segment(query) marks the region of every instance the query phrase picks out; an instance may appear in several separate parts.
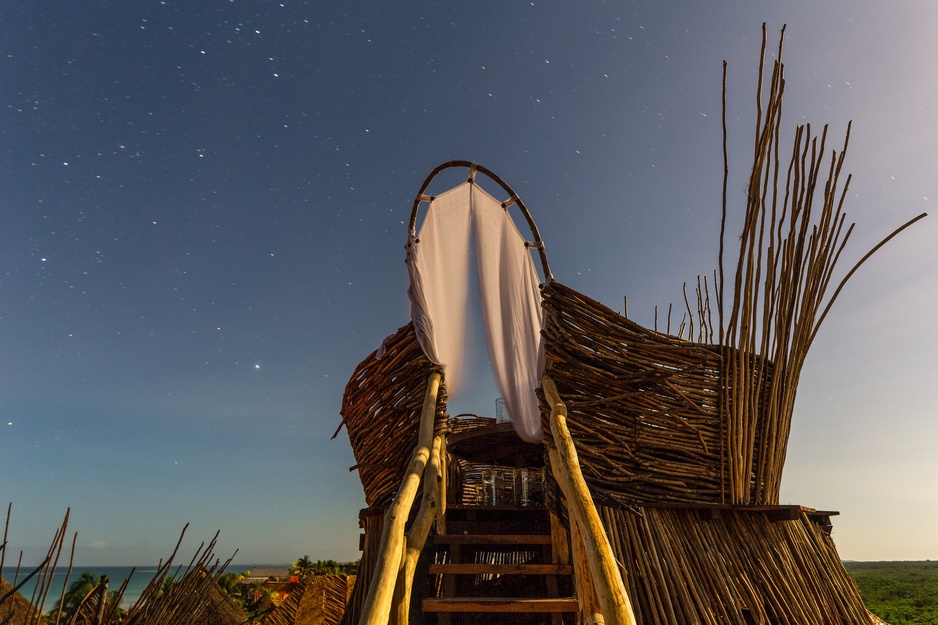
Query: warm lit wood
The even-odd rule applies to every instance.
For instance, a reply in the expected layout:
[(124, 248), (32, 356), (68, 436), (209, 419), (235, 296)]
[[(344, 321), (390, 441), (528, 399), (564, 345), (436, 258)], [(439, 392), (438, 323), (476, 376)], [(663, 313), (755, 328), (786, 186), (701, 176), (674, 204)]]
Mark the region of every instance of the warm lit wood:
[(474, 575), (481, 574), (506, 575), (571, 575), (573, 566), (568, 565), (546, 564), (482, 564), (440, 564), (430, 565), (429, 570), (430, 574), (470, 574)]
[(488, 545), (546, 545), (551, 544), (551, 536), (547, 535), (487, 535), (456, 534), (452, 535), (438, 535), (434, 537), (435, 544), (465, 544)]
[(425, 599), (422, 603), (423, 612), (445, 612), (506, 613), (533, 612), (540, 613), (563, 612), (577, 612), (577, 600), (570, 598), (537, 598), (533, 599), (503, 598), (465, 598), (455, 597), (453, 598), (437, 598)]
[[(589, 563), (589, 559), (583, 541), (582, 534), (579, 530), (578, 524), (575, 518), (570, 518), (570, 531), (573, 563), (576, 572), (574, 580), (580, 608), (580, 621), (585, 625), (604, 625), (601, 605), (596, 590)], [(552, 452), (554, 456), (557, 452)]]

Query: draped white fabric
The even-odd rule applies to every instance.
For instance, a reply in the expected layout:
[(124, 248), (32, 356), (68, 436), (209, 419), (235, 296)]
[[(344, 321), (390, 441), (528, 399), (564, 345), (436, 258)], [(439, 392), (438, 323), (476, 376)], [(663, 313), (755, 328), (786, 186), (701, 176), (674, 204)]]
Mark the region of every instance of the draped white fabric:
[(467, 183), (436, 197), (430, 206), (416, 241), (410, 240), (407, 247), (407, 264), (410, 276), (410, 285), (408, 292), (416, 334), (424, 352), (431, 361), (445, 366), (447, 391), (452, 395), (458, 394), (462, 369), (467, 311), (469, 303), (469, 263), (470, 217), (469, 205), (472, 185)]
[(475, 184), (467, 182), (435, 198), (431, 203), (417, 238), (408, 242), (407, 261), (411, 283), (409, 290), (416, 333), (425, 353), (434, 362), (445, 366), (447, 389), (453, 394), (457, 393), (463, 364), (466, 318), (468, 299), (470, 222), (474, 236), (484, 325), (495, 377), (516, 433), (527, 442), (538, 442), (542, 436), (538, 403), (534, 390), (538, 386), (544, 365), (541, 331), (543, 323), (538, 276), (524, 238), (501, 203)]

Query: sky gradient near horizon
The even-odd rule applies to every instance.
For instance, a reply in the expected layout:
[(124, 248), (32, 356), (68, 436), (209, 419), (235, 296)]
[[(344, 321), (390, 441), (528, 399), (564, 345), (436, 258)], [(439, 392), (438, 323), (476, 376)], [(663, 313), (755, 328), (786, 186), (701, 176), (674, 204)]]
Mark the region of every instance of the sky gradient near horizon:
[[(356, 365), (409, 318), (403, 248), (412, 198), (431, 168), (451, 159), (475, 160), (498, 174), (518, 192), (535, 215), (556, 279), (620, 311), (627, 296), (630, 318), (651, 326), (655, 309), (683, 303), (682, 284), (716, 268), (722, 180), (721, 61), (728, 60), (729, 210), (741, 213), (751, 152), (761, 25), (767, 21), (771, 51), (784, 24), (787, 83), (782, 133), (791, 138), (796, 123), (830, 124), (830, 146), (840, 146), (848, 120), (854, 120), (845, 170), (854, 175), (844, 210), (857, 225), (839, 275), (893, 228), (933, 206), (938, 195), (938, 36), (938, 5), (924, 0), (806, 2), (539, 2), (415, 3), (210, 0), (206, 2), (11, 0), (0, 6), (0, 505), (13, 501), (9, 547), (38, 562), (69, 506), (80, 566), (151, 563), (167, 555), (187, 522), (186, 556), (220, 529), (217, 553), (241, 563), (286, 563), (300, 556), (351, 561), (359, 556), (357, 514), (364, 502), (345, 431), (333, 440), (343, 388)], [(938, 302), (938, 216), (932, 215), (875, 255), (844, 290), (811, 349), (799, 389), (782, 492), (783, 502), (839, 511), (833, 534), (842, 558), (859, 560), (938, 559), (938, 362), (938, 335), (927, 323)], [(475, 383), (453, 407), (491, 416), (496, 395), (481, 355)]]

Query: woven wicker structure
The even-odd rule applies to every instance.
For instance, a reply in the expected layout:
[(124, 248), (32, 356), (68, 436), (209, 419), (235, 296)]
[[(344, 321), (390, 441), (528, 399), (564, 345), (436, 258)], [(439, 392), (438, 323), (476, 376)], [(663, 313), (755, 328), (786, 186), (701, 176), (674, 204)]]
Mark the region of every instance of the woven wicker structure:
[[(592, 498), (631, 604), (626, 621), (644, 624), (873, 623), (829, 536), (831, 513), (795, 506), (777, 505), (796, 390), (807, 350), (843, 284), (872, 253), (923, 214), (895, 231), (860, 259), (829, 295), (835, 267), (851, 231), (841, 210), (849, 181), (840, 178), (847, 143), (827, 161), (826, 130), (814, 137), (809, 126), (797, 128), (789, 159), (781, 163), (780, 124), (784, 85), (781, 46), (758, 111), (759, 126), (735, 274), (727, 280), (723, 274), (724, 241), (721, 229), (719, 270), (698, 282), (696, 310), (689, 305), (677, 336), (647, 329), (552, 278), (544, 256), (545, 377), (561, 400), (546, 400), (541, 388), (548, 502), (559, 519), (568, 519), (567, 502), (552, 482), (558, 474), (557, 411), (562, 406), (581, 475)], [(427, 377), (435, 369), (421, 351), (410, 323), (399, 330), (360, 365), (347, 386), (342, 412), (370, 508), (359, 517), (366, 532), (360, 577), (343, 623), (358, 623), (384, 523), (381, 514), (394, 497), (415, 444)], [(471, 471), (452, 463), (447, 480), (451, 504)], [(445, 437), (453, 420), (447, 419), (444, 392), (437, 399), (434, 430)], [(503, 206), (521, 203), (512, 190), (495, 178), (511, 195)], [(760, 63), (759, 88), (762, 95), (764, 78)], [(414, 206), (424, 199), (425, 183)]]

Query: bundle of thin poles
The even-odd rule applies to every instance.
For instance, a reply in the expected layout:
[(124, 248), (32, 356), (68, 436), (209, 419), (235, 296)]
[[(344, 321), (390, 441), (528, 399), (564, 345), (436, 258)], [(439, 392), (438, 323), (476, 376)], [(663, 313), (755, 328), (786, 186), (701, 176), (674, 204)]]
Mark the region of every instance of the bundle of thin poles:
[[(172, 555), (165, 561), (161, 561), (153, 578), (121, 621), (125, 625), (190, 625), (204, 622), (207, 615), (228, 610), (229, 620), (238, 621), (237, 610), (215, 581), (230, 564), (231, 558), (223, 562), (212, 555), (219, 533), (208, 543), (202, 543), (186, 568), (177, 567), (173, 573), (173, 563), (188, 526), (182, 530)], [(56, 532), (46, 556), (40, 565), (19, 579), (20, 561), (17, 567), (10, 591), (0, 593), (0, 625), (7, 623), (21, 623), (25, 625), (38, 625), (46, 621), (42, 612), (64, 547), (70, 511), (66, 511), (61, 527)], [(66, 613), (63, 608), (71, 574), (78, 533), (73, 536), (67, 571), (55, 614), (51, 616), (53, 622), (68, 625), (103, 625), (116, 622), (121, 599), (135, 570), (123, 581), (115, 593), (108, 593), (108, 577), (102, 576), (96, 587)], [(15, 606), (16, 592), (35, 576), (36, 580), (31, 599), (26, 605)], [(0, 565), (5, 564), (8, 528), (12, 504), (9, 505), (0, 551)], [(168, 585), (163, 582), (170, 578), (180, 580), (167, 592)]]
[[(735, 504), (777, 504), (798, 380), (808, 351), (824, 317), (843, 286), (856, 269), (885, 242), (925, 215), (919, 216), (899, 228), (867, 254), (847, 274), (830, 298), (825, 299), (837, 262), (854, 226), (846, 226), (842, 209), (851, 176), (842, 181), (842, 172), (850, 131), (849, 124), (841, 151), (831, 151), (827, 161), (827, 126), (816, 136), (809, 125), (798, 126), (787, 162), (783, 162), (780, 134), (782, 100), (785, 84), (781, 37), (766, 96), (763, 102), (766, 37), (763, 25), (753, 166), (749, 182), (748, 197), (729, 314), (724, 318), (723, 241), (726, 219), (726, 184), (725, 180), (717, 298), (720, 314), (720, 342), (724, 347), (723, 420), (725, 431), (724, 466), (725, 502)], [(765, 362), (774, 363), (774, 374), (765, 376)], [(726, 152), (725, 111), (725, 68), (724, 63), (724, 156)]]
[[(217, 583), (218, 578), (223, 574), (234, 556), (224, 561), (217, 559), (213, 553), (219, 533), (215, 534), (211, 541), (201, 544), (185, 569), (178, 565), (173, 573), (174, 560), (189, 524), (182, 531), (172, 555), (165, 561), (160, 562), (155, 575), (134, 605), (130, 608), (122, 621), (123, 625), (194, 625), (198, 623), (236, 620), (239, 611)], [(164, 583), (171, 578), (176, 581), (170, 584)], [(224, 615), (217, 619), (218, 614)]]

